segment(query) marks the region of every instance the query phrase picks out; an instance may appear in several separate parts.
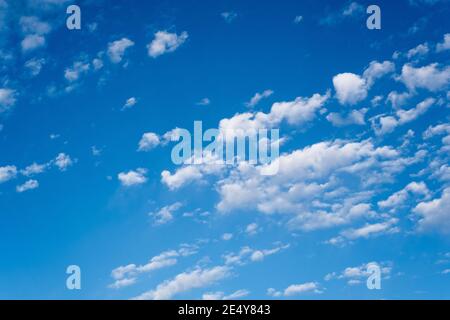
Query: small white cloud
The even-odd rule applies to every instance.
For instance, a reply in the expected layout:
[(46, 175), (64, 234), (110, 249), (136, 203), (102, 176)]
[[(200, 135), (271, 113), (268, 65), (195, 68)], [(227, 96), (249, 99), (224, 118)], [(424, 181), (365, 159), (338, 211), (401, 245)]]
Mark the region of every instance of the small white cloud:
[(42, 57), (42, 59), (33, 58), (25, 62), (24, 66), (28, 69), (30, 75), (34, 77), (35, 76), (36, 76), (41, 72), (42, 68), (46, 61)]
[(266, 90), (261, 93), (257, 93), (252, 97), (250, 101), (246, 103), (246, 106), (249, 107), (254, 107), (262, 100), (271, 96), (274, 92), (271, 90)]
[(183, 206), (180, 202), (177, 202), (171, 205), (167, 206), (166, 206), (158, 210), (159, 211), (149, 213), (149, 217), (150, 216), (154, 218), (154, 224), (157, 225), (162, 225), (167, 223), (173, 220), (173, 214)]
[(410, 59), (416, 57), (421, 57), (427, 54), (428, 54), (429, 50), (428, 44), (426, 43), (422, 44), (421, 44), (416, 47), (409, 50), (406, 55), (408, 59)]
[(138, 169), (134, 171), (132, 170), (128, 172), (122, 172), (118, 174), (118, 178), (122, 185), (126, 187), (143, 184), (147, 182), (147, 180), (146, 176), (147, 170), (142, 168), (138, 168)]
[(224, 233), (222, 236), (222, 240), (227, 241), (231, 240), (233, 238), (233, 234), (229, 233)]
[(298, 24), (303, 21), (303, 16), (299, 15), (294, 18), (294, 23), (297, 24)]
[(337, 127), (341, 127), (351, 125), (364, 125), (365, 123), (365, 115), (368, 111), (367, 107), (359, 110), (352, 110), (348, 115), (344, 116), (338, 113), (330, 113), (326, 118), (327, 120)]
[(45, 46), (46, 42), (45, 37), (35, 34), (32, 34), (28, 35), (22, 40), (21, 45), (22, 51), (25, 52), (31, 51), (39, 48)]
[(144, 293), (135, 298), (137, 300), (167, 300), (180, 293), (189, 291), (193, 289), (205, 287), (213, 284), (231, 275), (231, 271), (229, 267), (225, 266), (216, 266), (208, 269), (196, 268), (195, 270), (181, 273), (174, 277), (173, 279), (165, 281), (157, 286), (155, 289)]
[(237, 17), (238, 16), (237, 13), (233, 12), (222, 12), (221, 15), (224, 20), (228, 23), (230, 23), (234, 21)]
[(60, 153), (54, 160), (54, 164), (58, 167), (60, 171), (66, 171), (68, 167), (72, 166), (74, 161), (72, 160), (70, 156), (64, 153)]
[(123, 106), (122, 110), (123, 109), (126, 109), (131, 108), (137, 104), (137, 99), (134, 97), (132, 97), (128, 99), (127, 100)]
[(201, 106), (205, 106), (210, 105), (211, 102), (209, 98), (205, 98), (201, 99), (198, 103), (197, 101), (196, 105)]
[(258, 224), (254, 223), (249, 224), (246, 228), (246, 233), (250, 235), (256, 235), (254, 234), (258, 233), (259, 229)]
[(353, 105), (363, 100), (367, 97), (367, 88), (366, 81), (358, 75), (351, 73), (343, 73), (336, 75), (333, 79), (333, 83), (336, 93), (337, 98), (341, 104), (346, 104)]
[(11, 89), (4, 88), (0, 88), (0, 113), (6, 111), (12, 107), (13, 107), (16, 102), (16, 91)]
[(22, 174), (25, 176), (30, 177), (35, 175), (40, 174), (44, 172), (48, 166), (48, 164), (40, 164), (34, 163), (24, 168), (26, 169), (21, 170), (21, 174)]
[(28, 180), (23, 184), (16, 187), (16, 191), (19, 193), (22, 193), (26, 191), (35, 189), (39, 187), (39, 184), (37, 180)]
[(17, 174), (17, 168), (14, 166), (2, 166), (4, 167), (0, 167), (0, 184), (6, 182), (15, 178)]
[(249, 295), (251, 293), (247, 290), (243, 289), (242, 290), (238, 290), (228, 295), (225, 295), (224, 292), (211, 292), (203, 294), (202, 297), (203, 300), (235, 300)]
[(444, 35), (444, 38), (442, 43), (438, 43), (436, 46), (436, 51), (439, 52), (447, 50), (450, 50), (450, 33), (448, 33)]
[(73, 63), (72, 67), (65, 69), (64, 76), (66, 80), (70, 82), (74, 82), (78, 80), (82, 74), (86, 74), (90, 69), (90, 64), (82, 61), (77, 61)]
[(266, 293), (270, 296), (274, 297), (278, 297), (283, 296), (288, 297), (302, 294), (313, 293), (319, 294), (323, 292), (319, 289), (319, 284), (315, 282), (307, 282), (309, 283), (298, 284), (294, 284), (287, 287), (283, 292), (275, 290), (274, 288), (269, 288)]
[(157, 31), (153, 40), (147, 47), (148, 49), (148, 56), (155, 58), (164, 54), (167, 53), (173, 52), (179, 47), (186, 41), (188, 37), (188, 33), (184, 31), (179, 36), (175, 33), (170, 33), (166, 31)]
[(398, 79), (405, 84), (408, 89), (412, 91), (422, 88), (434, 92), (447, 88), (450, 82), (450, 66), (440, 68), (437, 63), (433, 63), (426, 66), (421, 67), (417, 68), (410, 64), (406, 64), (403, 66), (401, 75)]
[(160, 138), (157, 134), (150, 132), (146, 133), (144, 133), (139, 143), (138, 151), (149, 151), (153, 149), (159, 145), (161, 143)]
[(134, 42), (127, 38), (123, 38), (110, 43), (109, 42), (107, 52), (111, 62), (116, 63), (116, 64), (121, 62), (124, 56), (127, 49), (133, 46), (134, 46)]

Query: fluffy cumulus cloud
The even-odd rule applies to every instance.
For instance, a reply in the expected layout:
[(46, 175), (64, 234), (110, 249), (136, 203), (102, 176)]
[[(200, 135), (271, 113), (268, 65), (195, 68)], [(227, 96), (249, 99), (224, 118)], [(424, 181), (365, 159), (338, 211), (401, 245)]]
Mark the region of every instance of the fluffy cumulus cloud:
[(60, 153), (54, 160), (53, 162), (56, 167), (61, 171), (66, 171), (69, 167), (73, 165), (74, 161), (70, 156), (64, 153)]
[(160, 225), (165, 224), (173, 220), (174, 219), (173, 214), (183, 206), (180, 202), (177, 202), (173, 204), (168, 206), (163, 207), (157, 211), (149, 213), (149, 216), (153, 217), (155, 226), (156, 225)]
[(444, 37), (443, 42), (437, 44), (436, 47), (436, 51), (439, 52), (443, 51), (450, 50), (450, 33), (448, 33), (444, 35)]
[(246, 103), (246, 106), (251, 108), (256, 106), (260, 101), (271, 96), (274, 92), (272, 90), (268, 89), (261, 93), (257, 93), (251, 98), (249, 102)]
[(274, 297), (279, 297), (283, 296), (286, 297), (290, 297), (304, 294), (313, 293), (319, 294), (323, 292), (320, 289), (320, 287), (318, 283), (314, 282), (307, 282), (309, 283), (297, 284), (292, 284), (282, 291), (278, 291), (273, 288), (269, 288), (267, 291), (267, 295)]
[(118, 178), (122, 185), (123, 186), (128, 187), (143, 184), (147, 182), (147, 176), (146, 178), (147, 170), (142, 168), (138, 168), (137, 170), (133, 170), (126, 172), (122, 172), (118, 174)]
[(137, 281), (140, 275), (154, 272), (158, 270), (168, 268), (177, 264), (179, 258), (190, 256), (196, 253), (197, 248), (196, 246), (184, 244), (177, 250), (171, 250), (165, 251), (153, 257), (146, 263), (141, 265), (130, 264), (112, 269), (111, 276), (115, 281), (108, 287), (115, 289), (118, 289), (135, 284)]
[(428, 111), (437, 101), (433, 98), (427, 98), (412, 108), (407, 110), (401, 109), (397, 110), (394, 115), (383, 115), (372, 119), (372, 126), (374, 130), (377, 135), (382, 135), (387, 134), (392, 132), (399, 126), (406, 124), (415, 120)]
[(3, 183), (4, 183), (15, 178), (17, 174), (17, 170), (16, 166), (14, 166), (8, 165), (10, 166), (6, 166), (0, 167), (0, 184)]
[(110, 59), (112, 63), (119, 63), (122, 61), (125, 54), (128, 48), (134, 46), (134, 42), (127, 38), (122, 38), (122, 39), (114, 41), (108, 44), (108, 47), (107, 52)]
[(339, 113), (330, 113), (326, 118), (327, 120), (337, 127), (341, 127), (351, 125), (365, 125), (365, 114), (366, 114), (368, 110), (367, 108), (363, 108), (358, 110), (353, 110), (348, 114), (344, 116)]
[(398, 208), (403, 205), (408, 199), (411, 196), (419, 195), (426, 198), (430, 196), (430, 192), (428, 188), (424, 182), (411, 182), (403, 189), (393, 194), (386, 199), (378, 202), (378, 206), (383, 209), (389, 209), (393, 208), (394, 209)]
[(24, 183), (24, 184), (17, 186), (16, 191), (19, 193), (23, 193), (23, 192), (35, 189), (39, 187), (39, 184), (37, 180), (29, 180)]
[(419, 215), (418, 228), (421, 231), (434, 231), (441, 232), (446, 234), (450, 234), (450, 188), (443, 189), (442, 196), (431, 201), (426, 202), (422, 202), (417, 205), (414, 210), (415, 214)]
[(412, 91), (419, 89), (425, 89), (434, 92), (446, 89), (449, 85), (450, 81), (450, 66), (445, 66), (443, 67), (436, 63), (434, 63), (421, 67), (416, 67), (410, 64), (405, 64), (402, 69), (401, 76), (400, 74), (399, 80), (404, 83), (407, 88)]
[(316, 113), (323, 107), (329, 98), (329, 92), (323, 95), (315, 94), (310, 97), (297, 97), (294, 101), (278, 102), (273, 104), (269, 113), (259, 112), (249, 112), (237, 114), (231, 118), (222, 119), (219, 124), (220, 129), (224, 134), (226, 131), (241, 130), (248, 132), (254, 130), (264, 129), (277, 127), (284, 121), (291, 125), (302, 125), (312, 120), (316, 117)]
[(336, 96), (340, 103), (343, 104), (353, 105), (365, 99), (367, 96), (368, 91), (366, 82), (363, 78), (358, 75), (351, 73), (342, 73), (337, 75), (333, 79), (333, 84), (336, 92)]
[(0, 88), (0, 114), (8, 110), (12, 107), (13, 107), (16, 102), (16, 91), (11, 89), (5, 88)]
[(153, 149), (159, 145), (161, 143), (160, 138), (157, 134), (150, 132), (146, 133), (144, 133), (140, 141), (139, 142), (138, 151), (149, 151)]
[(174, 277), (173, 279), (165, 281), (157, 286), (155, 289), (144, 293), (136, 297), (137, 300), (168, 300), (181, 293), (187, 292), (193, 289), (206, 287), (211, 285), (230, 276), (231, 274), (231, 269), (226, 266), (217, 266), (209, 268), (197, 268), (192, 271), (183, 272)]
[(39, 48), (45, 46), (46, 42), (45, 35), (51, 31), (51, 26), (46, 22), (41, 21), (38, 17), (34, 16), (24, 16), (20, 18), (19, 23), (24, 37), (21, 43), (22, 51), (24, 52), (28, 52)]
[(130, 97), (130, 98), (126, 100), (125, 104), (123, 105), (123, 109), (128, 109), (134, 107), (137, 103), (137, 99), (134, 97)]
[(342, 73), (333, 77), (333, 84), (336, 92), (336, 96), (339, 102), (344, 105), (354, 105), (363, 100), (366, 99), (369, 90), (377, 80), (386, 75), (393, 72), (395, 69), (395, 65), (389, 61), (385, 61), (381, 63), (377, 61), (372, 61), (364, 71), (362, 76), (352, 73)]
[(180, 34), (172, 33), (165, 31), (159, 31), (155, 33), (154, 38), (151, 43), (147, 46), (148, 50), (148, 55), (153, 58), (158, 57), (166, 53), (174, 52), (177, 49), (184, 43), (185, 43), (188, 38), (188, 33), (184, 31)]
[(225, 293), (220, 291), (218, 292), (209, 292), (202, 295), (202, 299), (205, 300), (234, 300), (242, 298), (247, 296), (251, 293), (247, 290), (243, 289), (235, 291), (229, 294), (225, 294)]

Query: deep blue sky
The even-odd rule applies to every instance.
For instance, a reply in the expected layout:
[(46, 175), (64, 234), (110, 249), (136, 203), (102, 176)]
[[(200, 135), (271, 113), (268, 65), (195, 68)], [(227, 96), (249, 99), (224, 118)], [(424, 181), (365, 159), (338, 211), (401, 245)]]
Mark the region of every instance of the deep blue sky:
[[(450, 298), (450, 169), (449, 165), (450, 5), (447, 0), (349, 1), (137, 1), (0, 0), (0, 298), (125, 299), (136, 297), (201, 299), (208, 292), (214, 297), (277, 298), (309, 299), (358, 298)], [(204, 128), (217, 128), (221, 120), (259, 112), (270, 114), (272, 105), (281, 102), (306, 101), (317, 93), (324, 98), (307, 119), (293, 119), (297, 107), (303, 117), (313, 108), (306, 102), (296, 103), (282, 121), (273, 125), (284, 139), (280, 149), (283, 158), (278, 176), (265, 178), (237, 167), (227, 167), (211, 174), (205, 166), (190, 168), (173, 165), (170, 155), (173, 144), (164, 142), (163, 134), (175, 128), (193, 129), (193, 121), (202, 120)], [(383, 267), (382, 290), (370, 291), (365, 286), (365, 265), (374, 261)], [(82, 291), (67, 291), (65, 269), (74, 263), (82, 269)], [(82, 11), (82, 30), (66, 29), (66, 6), (76, 2)], [(367, 5), (379, 4), (382, 16), (382, 30), (366, 29)], [(149, 54), (147, 47), (158, 40), (158, 34), (173, 40), (158, 56)], [(154, 133), (160, 144), (138, 151), (143, 133)], [(246, 105), (257, 92), (268, 96), (252, 107)], [(119, 276), (111, 272), (124, 265), (131, 271)], [(166, 169), (179, 184), (173, 184), (161, 175)], [(33, 163), (41, 166), (32, 174), (24, 170)], [(189, 285), (177, 286), (185, 277)], [(395, 92), (403, 97), (394, 101)]]

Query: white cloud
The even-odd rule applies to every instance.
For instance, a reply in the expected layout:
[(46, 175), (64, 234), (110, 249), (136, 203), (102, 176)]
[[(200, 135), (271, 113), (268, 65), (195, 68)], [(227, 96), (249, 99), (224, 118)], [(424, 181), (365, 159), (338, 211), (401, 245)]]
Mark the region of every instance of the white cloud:
[(111, 62), (116, 63), (120, 63), (122, 60), (125, 54), (127, 49), (133, 46), (134, 46), (134, 42), (127, 38), (123, 38), (110, 43), (109, 42), (107, 52)]
[(46, 42), (45, 37), (44, 37), (40, 35), (33, 34), (29, 34), (31, 35), (28, 35), (23, 39), (21, 43), (22, 51), (26, 52), (34, 50), (39, 48), (45, 46)]
[(449, 84), (450, 80), (450, 66), (440, 68), (437, 63), (433, 63), (426, 66), (421, 67), (417, 68), (410, 64), (406, 64), (403, 66), (401, 75), (398, 79), (403, 82), (409, 90), (414, 91), (421, 88), (434, 92), (447, 88)]
[(3, 183), (4, 183), (15, 178), (17, 174), (17, 168), (14, 166), (2, 166), (4, 167), (0, 167), (0, 184)]
[(247, 225), (246, 230), (245, 230), (247, 234), (252, 235), (256, 235), (254, 234), (258, 233), (259, 225), (255, 223), (250, 223), (252, 224)]
[(358, 75), (351, 73), (342, 73), (333, 77), (333, 83), (336, 93), (336, 95), (340, 103), (344, 105), (344, 104), (353, 105), (363, 100), (367, 97), (367, 90), (368, 92), (366, 81)]
[(118, 289), (125, 287), (130, 286), (136, 283), (137, 278), (125, 278), (123, 279), (117, 280), (112, 284), (111, 284), (108, 286), (109, 288)]
[(227, 23), (230, 23), (236, 19), (238, 15), (236, 14), (238, 13), (232, 12), (223, 12), (222, 11), (221, 16)]
[(429, 50), (428, 44), (426, 43), (422, 44), (421, 44), (416, 47), (409, 50), (406, 55), (408, 59), (410, 59), (416, 57), (421, 57), (427, 54), (428, 54)]
[(179, 257), (186, 257), (195, 254), (197, 247), (190, 245), (183, 245), (177, 250), (171, 250), (165, 251), (151, 258), (147, 263), (142, 265), (130, 264), (112, 269), (111, 277), (116, 281), (108, 287), (117, 289), (134, 284), (137, 280), (139, 275), (153, 272), (157, 270), (167, 268), (177, 264)]
[(283, 292), (275, 290), (274, 288), (269, 288), (266, 293), (270, 296), (275, 297), (280, 297), (282, 296), (289, 297), (302, 294), (313, 293), (319, 294), (323, 292), (319, 289), (319, 284), (315, 282), (307, 282), (309, 283), (298, 284), (294, 284), (287, 287)]
[(396, 109), (402, 106), (412, 97), (412, 93), (408, 92), (398, 93), (397, 91), (393, 91), (388, 94), (387, 101), (389, 101), (394, 108)]
[(372, 119), (372, 126), (375, 131), (376, 135), (381, 135), (389, 133), (395, 130), (396, 127), (400, 126), (413, 121), (425, 113), (435, 104), (436, 100), (433, 98), (427, 98), (421, 102), (416, 105), (416, 107), (406, 110), (402, 109), (398, 109), (395, 114), (395, 116), (382, 116), (378, 118), (378, 124), (375, 120), (377, 119)]
[(208, 269), (197, 268), (194, 270), (181, 273), (174, 277), (173, 279), (165, 281), (157, 286), (155, 289), (144, 293), (135, 298), (138, 300), (168, 300), (181, 293), (187, 292), (193, 289), (206, 287), (215, 283), (231, 275), (231, 269), (226, 266), (216, 266)]
[(299, 15), (294, 18), (294, 23), (297, 24), (299, 24), (302, 20), (303, 22), (303, 16)]
[(233, 238), (233, 234), (229, 233), (224, 233), (222, 236), (222, 240), (227, 241), (231, 240)]
[(355, 240), (361, 238), (367, 238), (382, 234), (388, 234), (395, 233), (399, 232), (399, 228), (395, 226), (398, 222), (398, 219), (392, 218), (387, 221), (383, 222), (376, 223), (370, 224), (366, 224), (362, 227), (354, 229), (355, 228), (348, 229), (343, 231), (340, 235), (350, 240)]
[(201, 179), (203, 175), (199, 168), (201, 166), (197, 166), (189, 166), (179, 169), (173, 174), (166, 170), (161, 173), (161, 180), (170, 190), (174, 190), (179, 188), (184, 185), (196, 180)]
[(203, 294), (202, 297), (203, 300), (235, 300), (249, 295), (250, 293), (248, 290), (242, 289), (234, 292), (228, 295), (225, 295), (224, 292), (211, 292)]
[(184, 31), (179, 35), (165, 31), (159, 31), (155, 33), (154, 40), (147, 46), (148, 50), (148, 56), (155, 58), (162, 55), (166, 53), (173, 52), (179, 47), (186, 41), (188, 37), (188, 33)]
[(316, 94), (308, 98), (298, 96), (294, 101), (278, 102), (273, 104), (269, 113), (257, 112), (258, 113), (249, 112), (238, 114), (231, 118), (221, 120), (219, 126), (220, 130), (225, 133), (228, 130), (233, 130), (242, 129), (245, 133), (249, 130), (256, 130), (264, 128), (272, 128), (278, 126), (284, 121), (292, 125), (300, 125), (308, 122), (314, 119), (318, 110), (324, 105), (329, 98), (329, 93), (324, 95)]
[(70, 82), (74, 82), (78, 80), (82, 74), (86, 74), (90, 69), (90, 64), (82, 61), (77, 61), (73, 63), (72, 67), (65, 69), (64, 76), (66, 80)]
[(36, 175), (44, 172), (48, 166), (48, 164), (40, 164), (34, 163), (24, 168), (26, 169), (21, 170), (21, 174), (28, 177)]
[(16, 187), (16, 191), (19, 193), (22, 193), (26, 191), (35, 189), (39, 187), (39, 184), (37, 180), (28, 180), (23, 184)]
[(210, 105), (211, 102), (209, 98), (205, 98), (201, 99), (198, 103), (197, 101), (196, 105), (201, 106), (205, 106)]
[(266, 90), (261, 93), (257, 93), (252, 97), (250, 101), (246, 103), (246, 106), (249, 107), (255, 107), (262, 99), (270, 97), (274, 92), (272, 90), (268, 89), (269, 90)]
[(334, 126), (339, 127), (351, 125), (364, 125), (365, 123), (365, 115), (368, 111), (367, 107), (359, 110), (352, 110), (348, 115), (344, 116), (338, 113), (331, 113), (325, 118), (334, 125)]
[(134, 97), (132, 97), (128, 99), (127, 100), (124, 105), (123, 108), (124, 109), (126, 109), (131, 108), (137, 104), (137, 99)]
[(40, 59), (34, 58), (25, 62), (24, 66), (28, 69), (31, 76), (36, 76), (40, 73), (42, 68), (46, 61), (42, 58)]
[(38, 17), (34, 16), (25, 16), (21, 17), (19, 22), (23, 33), (26, 34), (36, 34), (41, 35), (48, 34), (51, 30), (51, 25), (46, 22), (41, 21)]
[(356, 2), (351, 2), (349, 5), (344, 8), (342, 14), (345, 16), (350, 16), (356, 14), (358, 14), (364, 11), (364, 7), (360, 4)]
[(429, 190), (424, 182), (411, 182), (403, 189), (391, 195), (388, 199), (378, 202), (378, 206), (382, 209), (397, 208), (403, 205), (408, 199), (409, 195), (420, 195), (427, 198), (430, 194)]
[(13, 107), (16, 102), (16, 91), (11, 89), (4, 88), (0, 88), (0, 113), (6, 111), (12, 107)]
[(72, 166), (74, 162), (69, 155), (68, 155), (64, 153), (60, 153), (54, 160), (54, 164), (58, 167), (60, 171), (64, 171), (67, 170), (68, 167)]
[(144, 133), (139, 143), (138, 151), (149, 151), (153, 149), (158, 146), (161, 142), (159, 137), (157, 134), (150, 132), (146, 133)]
[(414, 212), (421, 218), (418, 222), (418, 229), (421, 231), (436, 231), (441, 232), (446, 234), (450, 233), (450, 188), (446, 188), (442, 193), (441, 197), (428, 202), (421, 202), (415, 207)]
[(147, 182), (147, 180), (146, 176), (147, 170), (142, 168), (139, 168), (135, 171), (132, 170), (128, 172), (122, 172), (118, 174), (118, 178), (122, 185), (126, 187), (143, 184)]
[(160, 225), (165, 224), (173, 220), (173, 213), (180, 209), (183, 205), (179, 202), (177, 202), (171, 205), (167, 206), (166, 206), (158, 210), (159, 211), (149, 213), (149, 215), (153, 217), (155, 225)]
[(395, 71), (395, 64), (389, 61), (385, 61), (381, 63), (377, 61), (372, 61), (366, 69), (363, 74), (363, 77), (366, 81), (368, 89), (369, 88), (374, 84), (377, 79), (379, 79), (384, 76)]
[(436, 51), (439, 52), (447, 50), (450, 50), (450, 33), (448, 33), (444, 35), (444, 38), (442, 43), (438, 43), (436, 46)]
[(223, 255), (224, 260), (226, 265), (244, 265), (250, 262), (259, 262), (263, 260), (267, 257), (280, 252), (290, 247), (289, 243), (286, 245), (280, 244), (271, 249), (253, 249), (247, 246), (241, 248), (241, 250), (237, 253), (230, 253)]

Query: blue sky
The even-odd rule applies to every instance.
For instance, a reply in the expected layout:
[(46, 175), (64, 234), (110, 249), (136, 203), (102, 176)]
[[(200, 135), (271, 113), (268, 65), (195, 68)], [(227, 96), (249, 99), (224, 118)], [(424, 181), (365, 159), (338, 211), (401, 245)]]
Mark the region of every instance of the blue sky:
[[(450, 121), (450, 4), (447, 0), (351, 1), (78, 1), (82, 16), (82, 30), (66, 29), (66, 8), (73, 0), (0, 0), (0, 299), (208, 299), (250, 298), (261, 299), (450, 299)], [(191, 130), (198, 119), (205, 128), (279, 128), (281, 139), (278, 175), (261, 177), (258, 166), (175, 165), (170, 159), (173, 143), (169, 141), (179, 127)], [(366, 289), (366, 265), (375, 261), (382, 269), (382, 290)], [(81, 266), (82, 290), (66, 290), (66, 271), (68, 265)], [(366, 9), (371, 3), (381, 7), (382, 30), (368, 30)]]

